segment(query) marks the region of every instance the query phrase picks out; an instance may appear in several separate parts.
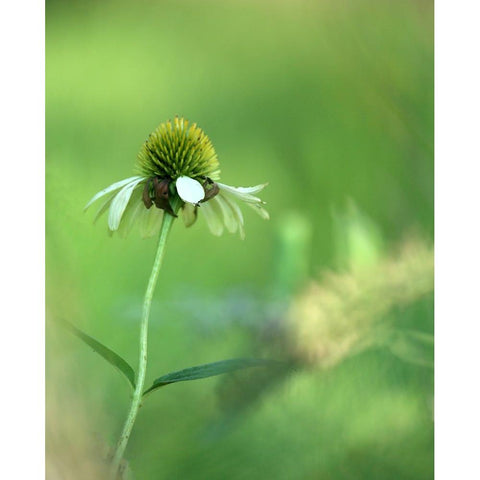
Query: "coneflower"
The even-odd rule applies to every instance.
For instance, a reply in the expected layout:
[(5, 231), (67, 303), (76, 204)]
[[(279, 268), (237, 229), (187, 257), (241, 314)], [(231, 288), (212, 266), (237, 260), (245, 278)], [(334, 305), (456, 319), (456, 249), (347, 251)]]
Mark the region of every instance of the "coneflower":
[(218, 157), (208, 136), (196, 125), (182, 118), (175, 117), (173, 121), (162, 123), (147, 139), (142, 146), (137, 158), (136, 171), (137, 175), (115, 183), (97, 193), (88, 203), (85, 209), (101, 198), (105, 199), (96, 213), (95, 220), (108, 210), (108, 226), (110, 231), (126, 235), (138, 220), (142, 236), (147, 237), (158, 233), (165, 211), (174, 216), (180, 213), (186, 226), (191, 226), (195, 221), (199, 211), (203, 213), (210, 230), (215, 235), (221, 235), (225, 228), (232, 233), (238, 232), (243, 239), (245, 235), (243, 214), (236, 201), (241, 201), (253, 209), (264, 219), (270, 218), (263, 206), (264, 202), (256, 196), (267, 184), (262, 184), (251, 187), (234, 187), (219, 182), (220, 172)]
[(187, 227), (195, 222), (198, 212), (202, 212), (212, 233), (220, 236), (225, 228), (232, 233), (238, 231), (244, 238), (244, 218), (237, 203), (238, 199), (255, 210), (262, 218), (269, 219), (267, 211), (263, 208), (264, 202), (255, 195), (264, 188), (265, 184), (249, 187), (233, 187), (219, 182), (220, 172), (217, 155), (209, 138), (195, 123), (191, 124), (186, 120), (177, 117), (172, 121), (163, 123), (147, 138), (138, 155), (135, 176), (117, 182), (97, 193), (86, 205), (85, 210), (99, 199), (104, 199), (95, 216), (95, 220), (108, 210), (108, 227), (111, 232), (117, 232), (123, 235), (127, 234), (135, 223), (140, 223), (142, 236), (150, 236), (159, 232), (157, 251), (144, 299), (141, 322), (140, 337), (139, 368), (134, 384), (131, 406), (112, 460), (110, 479), (116, 479), (127, 443), (138, 413), (143, 393), (147, 363), (148, 320), (154, 291), (163, 259), (167, 238), (174, 220), (180, 213)]

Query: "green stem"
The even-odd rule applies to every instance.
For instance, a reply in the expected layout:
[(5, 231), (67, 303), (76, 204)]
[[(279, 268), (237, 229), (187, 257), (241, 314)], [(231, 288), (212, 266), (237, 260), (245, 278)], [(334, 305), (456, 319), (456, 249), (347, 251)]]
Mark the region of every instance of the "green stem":
[(175, 217), (165, 211), (160, 233), (156, 256), (148, 284), (144, 299), (141, 323), (140, 340), (139, 370), (129, 412), (126, 420), (112, 460), (110, 475), (111, 480), (116, 480), (122, 459), (141, 404), (145, 381), (147, 362), (147, 349), (148, 323), (153, 295), (162, 263), (164, 255), (167, 238)]

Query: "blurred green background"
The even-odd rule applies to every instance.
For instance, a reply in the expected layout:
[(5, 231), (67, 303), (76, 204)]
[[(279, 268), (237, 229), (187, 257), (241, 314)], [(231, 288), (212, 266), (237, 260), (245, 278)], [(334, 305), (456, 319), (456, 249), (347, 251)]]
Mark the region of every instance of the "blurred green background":
[[(136, 155), (144, 139), (158, 124), (178, 114), (198, 123), (210, 137), (219, 155), (224, 183), (247, 186), (269, 181), (263, 195), (272, 218), (268, 223), (246, 210), (246, 239), (242, 242), (236, 235), (211, 236), (202, 218), (188, 231), (180, 222), (173, 229), (152, 310), (147, 383), (162, 374), (196, 364), (258, 353), (258, 333), (266, 322), (288, 310), (289, 294), (300, 290), (308, 277), (316, 277), (326, 269), (342, 269), (344, 213), (353, 204), (374, 224), (374, 247), (387, 252), (411, 231), (433, 239), (433, 1), (135, 1), (48, 1), (46, 31), (46, 123), (47, 385), (47, 456), (55, 464), (81, 472), (75, 449), (82, 442), (98, 451), (115, 443), (128, 408), (128, 388), (111, 367), (74, 338), (58, 330), (49, 320), (67, 319), (124, 356), (136, 368), (139, 314), (155, 250), (155, 239), (143, 240), (134, 233), (125, 240), (108, 237), (105, 218), (92, 227), (92, 215), (82, 213), (84, 205), (99, 189), (131, 175)], [(126, 453), (135, 479), (433, 479), (432, 369), (399, 359), (383, 348), (371, 348), (329, 369), (300, 369), (237, 412), (228, 397), (242, 397), (241, 375), (172, 385), (153, 394), (142, 408)], [(419, 331), (433, 333), (432, 294), (392, 313)], [(300, 251), (286, 252), (282, 242), (297, 227), (306, 231)], [(51, 466), (49, 478), (75, 478), (72, 474), (55, 476)]]

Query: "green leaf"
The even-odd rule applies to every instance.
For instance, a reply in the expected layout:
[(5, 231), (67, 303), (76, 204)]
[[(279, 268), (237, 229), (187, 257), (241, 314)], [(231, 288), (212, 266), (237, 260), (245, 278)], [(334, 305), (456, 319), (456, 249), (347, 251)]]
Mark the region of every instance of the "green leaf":
[(159, 388), (173, 383), (200, 379), (223, 374), (232, 372), (237, 370), (255, 367), (266, 366), (279, 365), (279, 362), (263, 359), (231, 359), (205, 364), (192, 367), (169, 373), (158, 378), (153, 382), (152, 386), (143, 393), (143, 396)]
[(388, 342), (388, 346), (393, 354), (405, 361), (419, 365), (433, 368), (434, 362), (434, 339), (433, 335), (422, 332), (411, 330), (396, 330), (392, 335)]
[(132, 388), (135, 389), (135, 373), (132, 367), (120, 356), (113, 351), (85, 333), (73, 325), (66, 321), (61, 321), (62, 325), (83, 341), (108, 362), (124, 375)]

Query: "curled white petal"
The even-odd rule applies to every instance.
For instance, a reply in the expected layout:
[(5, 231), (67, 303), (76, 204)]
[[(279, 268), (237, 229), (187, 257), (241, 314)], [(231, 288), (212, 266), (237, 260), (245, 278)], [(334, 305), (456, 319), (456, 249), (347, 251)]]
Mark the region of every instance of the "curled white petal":
[(107, 187), (96, 194), (92, 198), (83, 209), (85, 210), (98, 199), (105, 195), (121, 188), (130, 183), (140, 179), (144, 179), (144, 177), (139, 176), (135, 176), (120, 181), (113, 184)]
[(208, 227), (213, 235), (219, 236), (223, 233), (223, 229), (222, 214), (218, 207), (217, 203), (212, 203), (212, 201), (209, 201), (201, 204), (201, 210), (207, 222)]
[(108, 209), (112, 201), (115, 196), (115, 194), (114, 193), (109, 195), (107, 199), (105, 200), (97, 211), (94, 218), (93, 223), (97, 223), (96, 222)]
[(188, 227), (192, 226), (195, 222), (197, 217), (197, 213), (198, 207), (189, 203), (185, 203), (181, 211), (183, 220), (186, 227)]
[(112, 202), (110, 208), (108, 220), (108, 226), (111, 231), (116, 231), (118, 228), (124, 212), (126, 208), (134, 189), (143, 179), (143, 177), (137, 177), (135, 180), (125, 185), (115, 197)]
[(239, 191), (236, 187), (232, 187), (223, 185), (221, 187), (219, 184), (220, 191), (226, 195), (237, 199), (242, 201), (246, 203), (265, 203), (261, 199), (253, 195)]
[(219, 196), (223, 199), (224, 203), (225, 202), (229, 205), (232, 211), (236, 218), (239, 231), (241, 239), (243, 240), (245, 238), (244, 223), (243, 215), (241, 210), (237, 203), (232, 199), (227, 196), (224, 196), (221, 192)]
[(269, 220), (270, 217), (268, 211), (264, 209), (261, 205), (257, 204), (247, 203), (247, 205), (259, 214), (263, 219), (268, 220)]
[(224, 226), (232, 233), (238, 230), (242, 239), (245, 237), (243, 215), (236, 201), (241, 201), (254, 210), (264, 219), (269, 219), (269, 214), (262, 206), (266, 203), (254, 195), (262, 190), (267, 184), (262, 184), (251, 187), (235, 187), (217, 182), (220, 191), (218, 195), (204, 204), (209, 209), (207, 215), (211, 217), (213, 210), (217, 212), (215, 222), (212, 227), (212, 218), (206, 218), (212, 233), (218, 234), (220, 233), (214, 233), (220, 230), (217, 224), (219, 217), (222, 221), (222, 231)]
[(223, 216), (223, 221), (226, 228), (230, 233), (235, 233), (238, 228), (238, 222), (236, 216), (229, 203), (226, 202), (224, 197), (220, 195), (215, 196), (210, 202), (215, 203), (219, 206)]
[(186, 176), (182, 176), (177, 179), (176, 183), (176, 187), (178, 194), (183, 201), (189, 203), (194, 204), (198, 204), (205, 196), (205, 192), (203, 187), (198, 181)]
[(152, 236), (158, 233), (160, 229), (162, 223), (163, 215), (163, 210), (153, 206), (149, 209), (143, 208), (140, 215), (140, 230), (142, 238), (147, 238)]
[(259, 192), (265, 188), (268, 184), (269, 183), (260, 184), (255, 186), (249, 187), (234, 187), (224, 184), (217, 182), (217, 185), (221, 188), (225, 189), (225, 190), (234, 192), (238, 194), (255, 194)]
[(138, 218), (139, 218), (143, 210), (147, 210), (146, 209), (143, 202), (143, 189), (138, 188), (134, 190), (130, 199), (123, 214), (121, 221), (117, 230), (118, 235), (122, 238), (124, 238), (129, 234)]
[(232, 196), (241, 200), (247, 203), (264, 203), (261, 199), (251, 194), (252, 193), (256, 193), (262, 190), (267, 184), (263, 184), (252, 187), (233, 187), (225, 184), (217, 183), (221, 191)]

